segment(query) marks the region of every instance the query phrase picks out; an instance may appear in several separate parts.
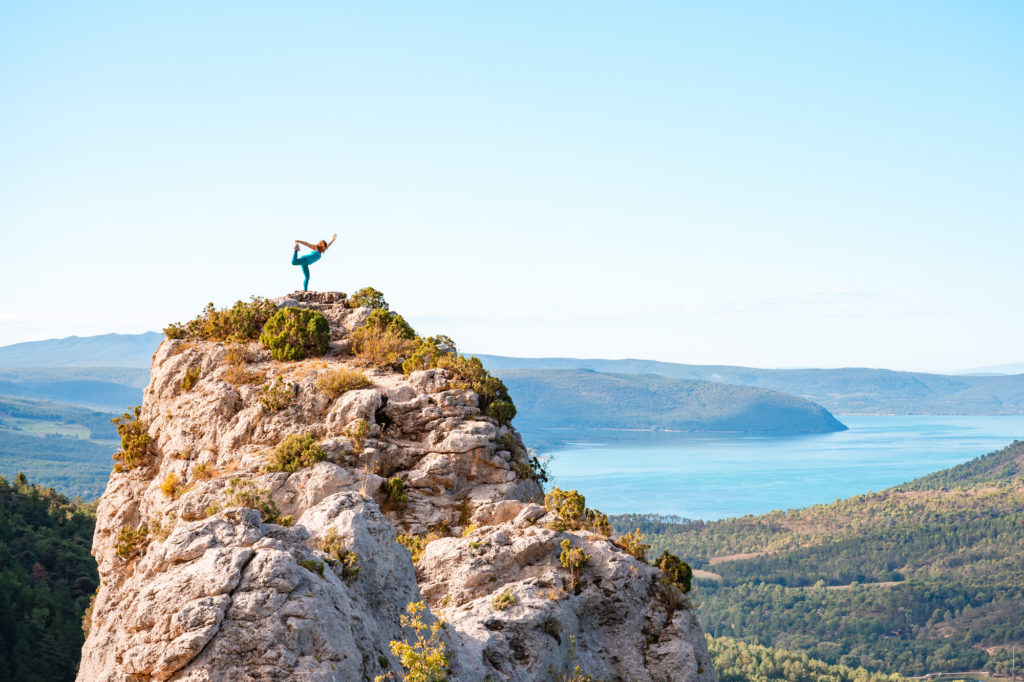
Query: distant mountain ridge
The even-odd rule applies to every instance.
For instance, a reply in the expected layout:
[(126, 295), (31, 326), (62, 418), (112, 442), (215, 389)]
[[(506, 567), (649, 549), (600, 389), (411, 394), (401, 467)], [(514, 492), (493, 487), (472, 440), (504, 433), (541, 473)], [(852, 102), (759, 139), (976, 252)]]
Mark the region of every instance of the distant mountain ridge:
[(1012, 363), (1000, 365), (989, 366), (958, 371), (956, 375), (976, 375), (980, 376), (987, 375), (1011, 375), (1024, 374), (1024, 363)]
[(531, 369), (588, 369), (601, 372), (657, 375), (672, 378), (710, 381), (769, 389), (798, 396), (819, 404), (836, 414), (888, 414), (989, 415), (1024, 414), (1024, 375), (956, 376), (866, 368), (814, 369), (765, 369), (720, 365), (693, 365), (634, 359), (524, 358), (488, 355), (479, 355), (486, 367), (501, 376), (506, 370)]
[(115, 367), (148, 368), (153, 354), (163, 338), (163, 333), (147, 332), (140, 334), (108, 334), (85, 337), (74, 336), (63, 338), (21, 343), (0, 347), (0, 368)]
[(147, 332), (140, 334), (109, 334), (85, 337), (76, 336), (32, 342), (26, 342), (0, 347), (0, 395), (70, 404), (101, 410), (120, 411), (141, 401), (142, 390), (148, 381), (151, 358), (165, 336), (161, 333)]
[[(502, 374), (520, 405), (517, 423), (531, 429), (557, 428), (668, 429), (691, 431), (730, 431), (750, 433), (820, 433), (846, 429), (828, 411), (803, 399), (753, 387), (725, 385), (706, 381), (669, 379), (651, 374), (646, 376), (578, 371), (534, 371)], [(93, 337), (72, 337), (0, 348), (0, 363), (33, 362), (35, 366), (0, 369), (0, 395), (61, 402), (108, 410), (118, 410), (141, 401), (141, 390), (147, 382), (150, 358), (164, 337), (157, 333), (130, 335), (111, 334)], [(97, 366), (111, 361), (113, 355), (119, 355), (120, 365)]]
[(516, 424), (523, 429), (553, 428), (648, 429), (786, 434), (833, 432), (847, 429), (823, 407), (806, 400), (776, 391), (697, 380), (675, 379), (654, 375), (604, 373), (586, 369), (521, 369), (498, 372), (520, 409)]

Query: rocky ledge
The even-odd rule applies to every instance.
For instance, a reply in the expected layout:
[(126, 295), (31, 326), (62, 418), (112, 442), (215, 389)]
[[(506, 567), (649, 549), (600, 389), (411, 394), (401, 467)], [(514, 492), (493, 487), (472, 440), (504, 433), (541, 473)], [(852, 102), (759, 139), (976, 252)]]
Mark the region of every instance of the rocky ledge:
[[(424, 622), (445, 621), (437, 636), (444, 642), (448, 680), (567, 680), (574, 672), (603, 680), (715, 680), (702, 632), (685, 601), (666, 598), (662, 572), (621, 549), (603, 534), (584, 529), (564, 530), (557, 513), (548, 510), (519, 434), (482, 412), (478, 393), (456, 386), (450, 369), (427, 369), (408, 374), (368, 367), (352, 355), (351, 333), (367, 321), (371, 310), (352, 306), (343, 293), (296, 292), (272, 303), (320, 311), (331, 325), (327, 353), (301, 361), (279, 362), (257, 343), (235, 344), (189, 339), (165, 340), (155, 355), (141, 410), (125, 430), (145, 444), (145, 456), (115, 470), (99, 503), (93, 549), (101, 573), (78, 680), (372, 680), (381, 674), (403, 679), (401, 660), (390, 643), (412, 638), (401, 618), (410, 603), (425, 602)], [(319, 455), (294, 467), (267, 467), (289, 437), (313, 444)], [(362, 371), (370, 385), (330, 397), (320, 379), (342, 368)], [(565, 539), (590, 559), (572, 575), (560, 557)]]

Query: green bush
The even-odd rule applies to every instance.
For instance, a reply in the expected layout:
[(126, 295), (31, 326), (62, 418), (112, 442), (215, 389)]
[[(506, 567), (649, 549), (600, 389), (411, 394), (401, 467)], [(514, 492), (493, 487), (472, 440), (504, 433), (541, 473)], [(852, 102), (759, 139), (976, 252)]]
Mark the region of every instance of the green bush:
[(542, 460), (535, 455), (531, 454), (529, 460), (530, 467), (532, 476), (536, 482), (542, 486), (551, 480), (551, 476), (548, 471), (547, 466), (550, 460)]
[(317, 377), (316, 387), (328, 396), (331, 400), (335, 400), (347, 391), (372, 387), (373, 383), (361, 372), (344, 368), (339, 368)]
[(148, 425), (140, 419), (141, 406), (136, 406), (119, 417), (110, 420), (116, 427), (117, 432), (121, 440), (121, 450), (113, 455), (114, 460), (118, 460), (113, 469), (118, 472), (130, 470), (145, 463), (151, 453), (151, 446), (152, 440), (147, 431)]
[(420, 347), (415, 332), (400, 314), (378, 309), (371, 312), (366, 322), (351, 334), (353, 354), (368, 364), (386, 368), (397, 369)]
[(480, 358), (457, 355), (456, 345), (450, 337), (443, 335), (420, 338), (400, 314), (388, 311), (386, 307), (373, 310), (365, 323), (351, 334), (353, 354), (368, 364), (389, 369), (400, 369), (407, 374), (420, 370), (436, 368), (449, 370), (454, 376), (451, 388), (474, 390), (479, 396), (479, 406), (483, 412), (501, 424), (509, 424), (516, 415), (516, 409), (504, 383), (485, 369)]
[(188, 488), (181, 484), (181, 480), (177, 473), (173, 472), (169, 472), (160, 487), (161, 490), (166, 497), (173, 499), (177, 499), (187, 492)]
[(353, 294), (348, 300), (349, 304), (353, 307), (364, 307), (379, 310), (387, 311), (389, 307), (382, 292), (371, 287), (364, 287)]
[(359, 556), (355, 553), (348, 550), (342, 539), (334, 528), (330, 528), (326, 534), (317, 542), (317, 548), (328, 555), (328, 562), (335, 567), (340, 567), (341, 571), (340, 577), (348, 583), (354, 582), (358, 577), (360, 569), (358, 562)]
[(386, 482), (385, 486), (388, 496), (388, 500), (399, 504), (403, 504), (409, 502), (409, 497), (405, 490), (404, 480), (399, 477), (393, 477)]
[[(444, 620), (436, 620), (431, 626), (424, 623), (420, 614), (427, 610), (426, 604), (422, 601), (407, 604), (408, 616), (402, 615), (400, 622), (403, 627), (413, 630), (415, 639), (411, 642), (406, 642), (394, 640), (390, 642), (391, 653), (398, 658), (406, 672), (403, 679), (407, 682), (447, 682), (449, 664), (445, 649), (445, 644), (441, 636), (441, 630), (444, 626)], [(375, 682), (381, 682), (387, 678), (390, 674), (375, 677)]]
[(180, 383), (179, 387), (182, 392), (189, 392), (197, 384), (200, 377), (201, 371), (200, 367), (196, 366), (187, 370), (184, 377)]
[(413, 353), (402, 365), (403, 372), (409, 374), (415, 371), (434, 368), (439, 358), (444, 355), (454, 355), (457, 351), (454, 341), (446, 335), (437, 335), (430, 337), (418, 337), (419, 345)]
[(480, 409), (501, 424), (509, 424), (516, 415), (516, 409), (508, 393), (507, 388), (501, 379), (490, 374), (483, 366), (482, 362), (479, 358), (445, 354), (437, 357), (433, 367), (450, 370), (455, 376), (451, 388), (472, 389), (480, 396)]
[(352, 442), (354, 452), (359, 453), (363, 451), (365, 440), (369, 433), (370, 429), (369, 423), (364, 419), (358, 419), (352, 427), (346, 429), (342, 434)]
[(503, 611), (517, 604), (517, 600), (514, 594), (510, 590), (506, 590), (495, 597), (492, 601), (492, 606), (499, 611)]
[(186, 323), (173, 323), (163, 330), (168, 339), (184, 339), (239, 342), (254, 340), (258, 338), (265, 324), (277, 309), (274, 304), (264, 298), (254, 297), (248, 302), (238, 301), (229, 309), (215, 310), (213, 303), (208, 304), (201, 315)]
[(412, 561), (415, 563), (423, 556), (426, 546), (430, 540), (425, 535), (421, 536), (409, 534), (400, 534), (396, 536), (396, 542), (410, 551)]
[(666, 583), (677, 588), (684, 594), (689, 593), (691, 589), (692, 573), (691, 567), (677, 556), (665, 550), (655, 564), (662, 572)]
[(427, 338), (418, 337), (418, 344), (415, 349), (402, 364), (402, 369), (406, 374), (419, 370), (436, 368), (449, 370), (454, 376), (451, 388), (474, 390), (480, 397), (480, 409), (501, 424), (509, 424), (516, 415), (516, 409), (508, 393), (507, 388), (500, 378), (493, 376), (484, 368), (481, 360), (474, 356), (467, 357), (456, 353), (454, 342), (447, 336), (439, 335)]
[(123, 560), (127, 561), (141, 554), (145, 549), (148, 544), (149, 538), (148, 528), (144, 525), (137, 528), (126, 526), (119, 529), (115, 539), (115, 552), (117, 556)]
[(642, 562), (646, 562), (646, 551), (652, 546), (645, 543), (646, 535), (637, 528), (634, 532), (623, 534), (613, 542), (618, 546)]
[(544, 501), (546, 510), (555, 512), (558, 516), (557, 520), (550, 525), (551, 529), (558, 531), (588, 529), (606, 536), (610, 536), (611, 528), (607, 516), (599, 511), (590, 509), (585, 506), (585, 497), (576, 490), (565, 491), (555, 486), (545, 497)]
[(299, 468), (310, 466), (326, 458), (326, 453), (317, 443), (312, 436), (292, 434), (279, 444), (272, 455), (266, 469), (268, 471), (282, 471), (294, 474)]
[(324, 566), (323, 562), (310, 559), (303, 560), (299, 560), (298, 563), (309, 571), (318, 574), (322, 579), (324, 572)]
[(294, 307), (281, 308), (268, 319), (259, 338), (261, 344), (270, 349), (272, 359), (283, 361), (300, 360), (313, 355), (320, 355), (326, 352), (329, 346), (330, 326), (325, 316), (318, 311)]
[(559, 557), (561, 565), (569, 571), (570, 575), (570, 589), (575, 591), (579, 585), (579, 579), (582, 569), (589, 561), (591, 556), (586, 554), (582, 548), (575, 548), (570, 539), (565, 539), (560, 544), (561, 552)]
[(282, 377), (277, 377), (273, 383), (262, 386), (260, 401), (263, 406), (271, 412), (275, 412), (291, 405), (295, 398), (296, 386), (288, 382), (284, 381)]
[(256, 484), (250, 480), (239, 478), (232, 478), (224, 492), (228, 494), (231, 506), (239, 506), (259, 510), (263, 522), (277, 524), (283, 526), (290, 526), (292, 522), (292, 516), (282, 516), (280, 510), (272, 500), (269, 491), (258, 488)]

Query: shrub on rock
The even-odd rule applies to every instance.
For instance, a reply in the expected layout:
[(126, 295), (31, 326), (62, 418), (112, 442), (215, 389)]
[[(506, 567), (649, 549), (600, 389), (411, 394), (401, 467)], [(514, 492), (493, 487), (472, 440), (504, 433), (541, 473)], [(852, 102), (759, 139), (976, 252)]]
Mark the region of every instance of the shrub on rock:
[(456, 376), (450, 388), (472, 389), (480, 396), (480, 409), (501, 424), (509, 424), (516, 414), (516, 409), (505, 385), (501, 379), (492, 375), (484, 368), (481, 360), (474, 356), (470, 357), (452, 354), (444, 354), (437, 357), (433, 364), (434, 367), (451, 371)]
[(109, 420), (116, 425), (116, 429), (121, 441), (121, 450), (115, 453), (112, 457), (119, 462), (114, 466), (114, 470), (118, 472), (130, 470), (145, 463), (151, 453), (152, 439), (148, 433), (148, 425), (140, 419), (141, 406), (136, 406), (119, 417)]
[(344, 368), (340, 368), (326, 373), (317, 378), (316, 387), (333, 400), (350, 390), (354, 390), (372, 387), (373, 383), (361, 372)]
[(372, 311), (366, 323), (354, 331), (351, 336), (353, 353), (366, 363), (380, 367), (398, 369), (414, 353), (419, 346), (415, 332), (400, 314), (378, 309)]
[(273, 382), (265, 385), (261, 388), (260, 403), (268, 410), (272, 412), (276, 412), (290, 406), (294, 401), (298, 386), (290, 382), (285, 381), (282, 377), (278, 376)]
[(691, 567), (677, 556), (670, 553), (666, 550), (657, 561), (656, 565), (662, 572), (666, 583), (676, 588), (684, 594), (689, 593), (691, 589), (692, 573)]
[(364, 287), (353, 294), (348, 300), (349, 304), (354, 307), (364, 307), (376, 310), (382, 310), (387, 311), (389, 306), (384, 297), (383, 293), (371, 287)]
[(606, 515), (596, 510), (587, 508), (584, 496), (575, 490), (567, 491), (554, 487), (545, 497), (544, 504), (547, 511), (553, 511), (558, 515), (558, 519), (550, 524), (550, 528), (559, 532), (569, 530), (590, 530), (606, 536), (611, 536), (611, 527)]
[(620, 537), (614, 540), (614, 544), (623, 549), (641, 562), (646, 562), (646, 551), (652, 546), (645, 543), (646, 535), (638, 528), (633, 532), (620, 535)]
[(208, 304), (201, 315), (186, 323), (172, 323), (163, 330), (168, 339), (185, 339), (218, 341), (243, 342), (257, 339), (266, 323), (277, 309), (275, 305), (266, 299), (254, 297), (248, 302), (239, 300), (230, 308), (216, 310), (212, 302)]
[(267, 321), (259, 338), (261, 344), (270, 349), (272, 359), (283, 361), (301, 360), (312, 355), (320, 355), (326, 352), (329, 344), (330, 332), (329, 324), (325, 316), (319, 311), (291, 307), (278, 310)]
[(287, 437), (274, 451), (267, 466), (267, 471), (282, 471), (294, 474), (299, 468), (310, 466), (326, 458), (326, 454), (312, 436), (292, 434)]

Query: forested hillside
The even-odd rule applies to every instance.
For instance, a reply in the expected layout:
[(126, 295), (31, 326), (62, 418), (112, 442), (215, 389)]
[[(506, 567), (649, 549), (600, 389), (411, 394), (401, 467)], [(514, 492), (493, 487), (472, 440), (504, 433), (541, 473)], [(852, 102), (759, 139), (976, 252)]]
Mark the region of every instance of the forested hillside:
[(71, 501), (51, 489), (29, 484), (20, 474), (11, 481), (0, 475), (0, 679), (9, 682), (47, 682), (74, 679), (83, 641), (82, 616), (98, 584), (96, 565), (90, 553), (94, 522), (93, 506)]
[(1024, 441), (1014, 441), (1011, 445), (1003, 449), (954, 467), (927, 475), (898, 487), (899, 491), (920, 490), (962, 489), (988, 485), (1003, 485), (1016, 481), (1024, 481)]
[(110, 420), (114, 415), (74, 406), (0, 396), (0, 474), (12, 478), (21, 471), (36, 483), (57, 488), (64, 493), (89, 499), (100, 496), (105, 486), (112, 466), (111, 456), (117, 446), (116, 430)]
[(826, 662), (908, 675), (971, 669), (1008, 670), (1011, 645), (1024, 645), (1024, 481), (1012, 463), (1018, 463), (1023, 444), (1018, 442), (1001, 451), (890, 490), (799, 510), (704, 523), (647, 516), (615, 517), (618, 530), (642, 529), (656, 551), (674, 551), (704, 573), (697, 592), (701, 622), (710, 634), (802, 652)]
[(707, 636), (708, 644), (720, 682), (897, 682), (902, 678), (879, 673), (873, 673), (861, 667), (853, 668), (842, 665), (830, 665), (820, 660), (811, 658), (806, 655), (775, 648), (748, 643), (728, 637), (715, 637)]

